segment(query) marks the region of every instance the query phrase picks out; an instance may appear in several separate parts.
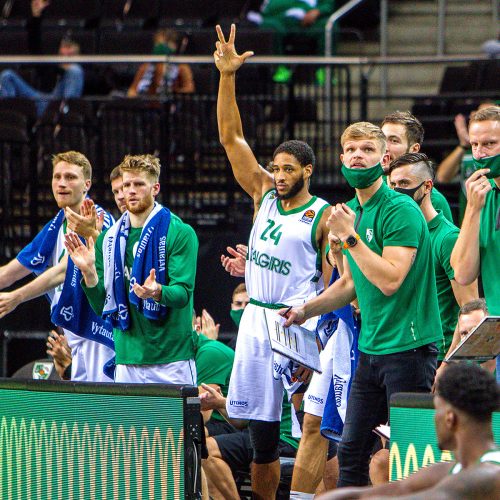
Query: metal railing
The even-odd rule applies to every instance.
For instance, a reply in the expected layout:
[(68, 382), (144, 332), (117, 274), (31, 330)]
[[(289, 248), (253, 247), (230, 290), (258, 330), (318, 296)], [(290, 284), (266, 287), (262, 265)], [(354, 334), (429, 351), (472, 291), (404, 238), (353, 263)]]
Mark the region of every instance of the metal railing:
[[(215, 111), (217, 94), (218, 74), (211, 57), (174, 56), (168, 59), (171, 63), (189, 63), (194, 71), (203, 70), (204, 92), (191, 95), (168, 95), (158, 99), (131, 99), (108, 96), (87, 96), (84, 103), (65, 103), (51, 108), (54, 115), (40, 119), (14, 146), (0, 138), (0, 166), (3, 170), (0, 194), (0, 255), (12, 257), (53, 211), (50, 189), (51, 155), (58, 150), (77, 149), (88, 155), (94, 165), (96, 182), (93, 189), (98, 198), (113, 206), (107, 183), (107, 174), (126, 154), (148, 152), (160, 155), (164, 171), (162, 198), (182, 217), (197, 226), (234, 227), (251, 208), (234, 184), (224, 151), (219, 143)], [(455, 64), (488, 59), (484, 56), (427, 56), (423, 57), (256, 57), (249, 59), (240, 72), (247, 69), (247, 77), (242, 73), (237, 81), (237, 95), (246, 137), (260, 162), (265, 165), (277, 144), (287, 139), (298, 138), (310, 143), (317, 155), (314, 184), (324, 190), (345, 189), (337, 166), (340, 151), (339, 138), (345, 127), (353, 121), (381, 119), (370, 112), (370, 103), (385, 97), (381, 95), (370, 95), (369, 86), (372, 69), (394, 65)], [(67, 58), (56, 56), (0, 57), (0, 66), (78, 62), (84, 64), (122, 64), (165, 61), (164, 57), (145, 55), (141, 56), (82, 56)], [(293, 70), (290, 82), (277, 84), (272, 79), (273, 69), (283, 63)], [(472, 93), (436, 97), (452, 102), (458, 98), (473, 97)], [(318, 82), (318, 70), (328, 70), (331, 77)], [(359, 96), (353, 97), (354, 78), (359, 78)], [(395, 97), (410, 99), (429, 96), (406, 95)], [(474, 97), (496, 97), (483, 92)], [(78, 120), (69, 119), (80, 114)]]

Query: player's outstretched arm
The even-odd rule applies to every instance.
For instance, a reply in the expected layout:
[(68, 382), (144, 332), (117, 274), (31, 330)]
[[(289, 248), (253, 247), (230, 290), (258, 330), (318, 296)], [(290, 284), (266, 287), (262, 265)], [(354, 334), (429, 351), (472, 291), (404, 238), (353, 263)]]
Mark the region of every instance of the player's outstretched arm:
[(232, 167), (236, 179), (240, 186), (253, 198), (254, 203), (258, 203), (264, 193), (274, 185), (271, 174), (260, 166), (244, 137), (241, 119), (236, 100), (235, 85), (235, 73), (254, 52), (246, 52), (240, 56), (236, 51), (235, 44), (236, 27), (233, 23), (228, 41), (227, 42), (220, 26), (216, 27), (218, 38), (214, 55), (215, 63), (220, 72), (220, 79), (217, 106), (217, 117), (220, 141), (224, 148)]
[(29, 275), (31, 271), (21, 264), (17, 259), (10, 260), (10, 262), (3, 266), (0, 266), (0, 290), (10, 286), (17, 281)]
[(49, 268), (30, 282), (23, 286), (13, 291), (0, 293), (0, 318), (2, 318), (14, 310), (19, 305), (32, 299), (40, 296), (48, 292), (64, 282), (67, 265), (67, 257), (65, 257), (55, 266)]

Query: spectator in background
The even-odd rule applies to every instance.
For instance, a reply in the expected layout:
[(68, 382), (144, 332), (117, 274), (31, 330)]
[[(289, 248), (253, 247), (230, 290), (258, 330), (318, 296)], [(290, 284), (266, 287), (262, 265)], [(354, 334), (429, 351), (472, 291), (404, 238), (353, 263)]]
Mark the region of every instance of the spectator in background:
[(333, 11), (334, 5), (334, 0), (264, 0), (260, 8), (260, 13), (252, 11), (249, 15), (249, 20), (257, 24), (263, 29), (271, 30), (275, 32), (276, 49), (278, 54), (282, 54), (284, 48), (283, 43), (286, 36), (292, 34), (298, 34), (307, 36), (313, 38), (316, 42), (318, 54), (324, 52), (324, 34), (326, 22)]
[[(459, 144), (455, 148), (439, 165), (436, 170), (436, 181), (443, 183), (451, 183), (456, 177), (458, 173), (460, 176), (461, 188), (459, 194), (459, 224), (461, 224), (467, 203), (465, 182), (475, 170), (473, 160), (467, 126), (467, 120), (463, 114), (458, 114), (454, 120), (455, 127)], [(478, 110), (494, 105), (491, 101), (480, 104)]]
[[(193, 93), (195, 90), (193, 75), (190, 67), (186, 64), (170, 64), (166, 63), (145, 63), (140, 66), (127, 93), (128, 97), (136, 97), (139, 95), (147, 95), (151, 96), (174, 93)], [(187, 38), (174, 30), (168, 29), (160, 29), (154, 33), (154, 42), (153, 55), (165, 55), (163, 56), (175, 55), (183, 52), (187, 43)]]
[[(79, 64), (61, 64), (58, 68), (57, 82), (51, 92), (43, 92), (34, 88), (23, 79), (17, 72), (8, 69), (0, 72), (0, 98), (17, 97), (30, 98), (36, 100), (38, 115), (42, 115), (51, 100), (75, 98), (81, 97), (84, 83), (84, 70)], [(31, 5), (32, 16), (28, 23), (28, 35), (30, 50), (33, 54), (41, 54), (41, 16), (44, 9), (51, 3), (46, 0), (32, 0)], [(77, 56), (80, 52), (80, 45), (68, 36), (64, 36), (61, 41), (58, 54), (66, 57)]]

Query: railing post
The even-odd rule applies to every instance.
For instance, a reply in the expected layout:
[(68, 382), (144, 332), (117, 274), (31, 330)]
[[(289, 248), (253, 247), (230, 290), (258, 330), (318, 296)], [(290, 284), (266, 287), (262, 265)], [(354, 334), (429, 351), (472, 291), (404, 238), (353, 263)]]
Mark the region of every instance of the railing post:
[(496, 34), (498, 26), (499, 16), (499, 1), (497, 0), (492, 0), (492, 16), (493, 26), (495, 30), (495, 34)]
[[(325, 56), (329, 58), (332, 54), (333, 39), (332, 34), (334, 23), (341, 19), (346, 14), (359, 4), (365, 0), (350, 0), (339, 9), (332, 13), (325, 26)], [(328, 64), (325, 69), (325, 102), (327, 103), (325, 115), (326, 125), (326, 129), (325, 131), (330, 137), (331, 133), (330, 125), (332, 122), (332, 113), (331, 111), (333, 106), (332, 99), (332, 69), (331, 64)]]
[(437, 55), (440, 56), (444, 55), (445, 51), (445, 41), (446, 19), (446, 0), (438, 0), (438, 12), (437, 47)]
[(368, 81), (369, 81), (367, 73), (360, 67), (360, 91), (359, 89), (360, 95), (360, 121), (368, 121)]
[[(380, 5), (380, 56), (384, 58), (388, 55), (388, 0), (381, 0)], [(387, 97), (388, 89), (388, 69), (386, 65), (382, 65), (380, 69), (380, 92), (384, 99)]]

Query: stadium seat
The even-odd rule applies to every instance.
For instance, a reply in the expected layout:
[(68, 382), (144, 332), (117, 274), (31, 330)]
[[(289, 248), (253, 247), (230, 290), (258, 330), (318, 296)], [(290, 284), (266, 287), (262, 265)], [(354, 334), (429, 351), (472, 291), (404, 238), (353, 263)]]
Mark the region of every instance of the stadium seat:
[(70, 27), (93, 28), (97, 27), (101, 13), (101, 6), (99, 0), (50, 0), (50, 1), (44, 12), (42, 22), (44, 26), (63, 26)]
[(167, 128), (168, 122), (165, 116), (164, 107), (161, 102), (138, 99), (121, 99), (104, 103), (100, 107), (98, 114), (101, 133), (101, 151), (104, 167), (108, 172), (122, 161), (123, 157), (127, 154), (137, 154), (137, 152), (162, 155), (168, 146)]
[(166, 27), (202, 27), (215, 26), (217, 18), (217, 0), (184, 0), (178, 1), (164, 0), (160, 0), (160, 25)]
[(0, 27), (1, 32), (0, 39), (0, 55), (28, 55), (29, 51), (27, 34), (24, 28), (18, 29), (14, 29), (6, 27)]
[(87, 30), (80, 28), (69, 29), (65, 26), (58, 26), (50, 27), (44, 26), (42, 30), (42, 44), (43, 52), (47, 54), (57, 54), (59, 49), (60, 44), (62, 37), (68, 37), (77, 42), (80, 46), (80, 52), (83, 54), (95, 54), (97, 47), (97, 35), (95, 30)]
[(110, 28), (100, 30), (98, 49), (98, 53), (103, 54), (151, 54), (153, 47), (153, 31), (149, 30), (126, 30), (122, 31)]
[(160, 11), (159, 0), (138, 1), (136, 0), (103, 0), (101, 27), (117, 26), (130, 27), (137, 27), (147, 29), (151, 29), (157, 27)]

